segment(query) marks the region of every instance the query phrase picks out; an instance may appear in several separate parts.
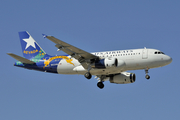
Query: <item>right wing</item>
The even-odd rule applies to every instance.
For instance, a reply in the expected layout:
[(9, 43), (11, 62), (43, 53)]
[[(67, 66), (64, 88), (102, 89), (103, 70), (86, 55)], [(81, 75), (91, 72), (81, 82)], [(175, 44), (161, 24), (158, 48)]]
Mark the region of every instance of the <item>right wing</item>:
[(6, 53), (15, 59), (23, 63), (28, 64), (33, 64), (36, 63), (32, 61), (25, 58), (19, 56), (12, 53)]
[(56, 44), (55, 46), (60, 50), (64, 51), (64, 52), (78, 60), (85, 69), (90, 69), (88, 68), (90, 64), (90, 63), (96, 60), (97, 59), (99, 59), (99, 57), (85, 51), (80, 49), (65, 42), (63, 42), (63, 41), (56, 38), (52, 36), (46, 36), (45, 34), (46, 39), (47, 38)]

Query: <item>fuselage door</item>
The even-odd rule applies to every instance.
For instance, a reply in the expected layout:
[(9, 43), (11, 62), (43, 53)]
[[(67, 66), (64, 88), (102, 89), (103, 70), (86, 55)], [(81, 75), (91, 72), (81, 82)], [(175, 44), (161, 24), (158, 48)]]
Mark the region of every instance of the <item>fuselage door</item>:
[(146, 48), (142, 50), (142, 59), (147, 59), (148, 57), (148, 50)]

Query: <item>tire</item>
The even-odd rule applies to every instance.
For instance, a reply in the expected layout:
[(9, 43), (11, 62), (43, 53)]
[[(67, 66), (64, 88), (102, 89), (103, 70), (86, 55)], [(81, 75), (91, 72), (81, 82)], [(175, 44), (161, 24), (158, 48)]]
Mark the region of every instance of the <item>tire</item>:
[(83, 75), (88, 79), (91, 79), (92, 75), (88, 72)]
[(97, 85), (100, 89), (103, 89), (104, 88), (104, 84), (102, 82), (98, 82)]
[(150, 79), (150, 76), (148, 75), (145, 76), (146, 79)]

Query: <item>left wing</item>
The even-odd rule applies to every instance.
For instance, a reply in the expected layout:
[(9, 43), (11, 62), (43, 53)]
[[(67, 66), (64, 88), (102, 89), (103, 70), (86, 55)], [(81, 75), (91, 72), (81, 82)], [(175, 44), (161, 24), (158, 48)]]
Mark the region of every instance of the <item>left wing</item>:
[(56, 44), (55, 46), (59, 49), (57, 50), (61, 50), (63, 51), (69, 55), (73, 57), (79, 61), (85, 69), (89, 69), (89, 67), (90, 63), (91, 63), (97, 59), (99, 59), (99, 57), (85, 51), (71, 45), (65, 42), (63, 42), (63, 41), (56, 38), (52, 36), (46, 36), (45, 34), (46, 39), (47, 38)]

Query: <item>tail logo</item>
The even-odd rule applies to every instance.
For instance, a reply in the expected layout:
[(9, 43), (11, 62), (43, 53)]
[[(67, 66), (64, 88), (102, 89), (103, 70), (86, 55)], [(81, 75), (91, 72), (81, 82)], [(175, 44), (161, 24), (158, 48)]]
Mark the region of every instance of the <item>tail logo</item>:
[(33, 38), (27, 31), (21, 31), (23, 32), (19, 32), (19, 35), (22, 49), (23, 55), (26, 59), (32, 59), (37, 57), (35, 56), (38, 56), (40, 54), (44, 54), (44, 55), (46, 54), (38, 44)]
[(24, 49), (26, 49), (30, 46), (34, 47), (36, 50), (35, 41), (34, 40), (31, 36), (27, 39), (23, 39), (27, 44), (26, 43), (26, 48)]

